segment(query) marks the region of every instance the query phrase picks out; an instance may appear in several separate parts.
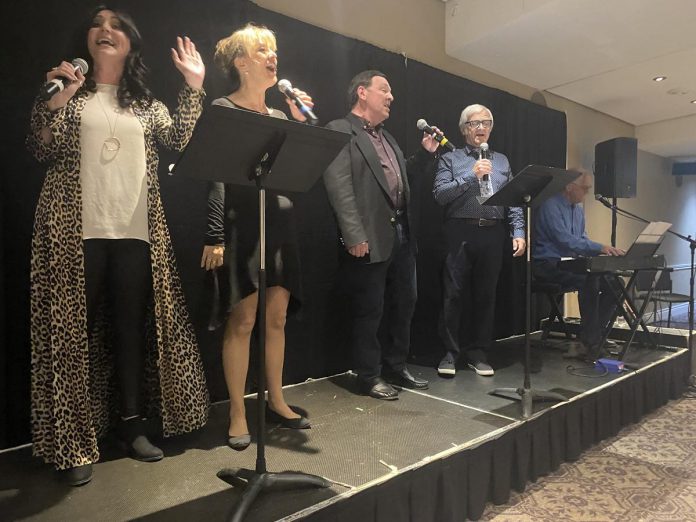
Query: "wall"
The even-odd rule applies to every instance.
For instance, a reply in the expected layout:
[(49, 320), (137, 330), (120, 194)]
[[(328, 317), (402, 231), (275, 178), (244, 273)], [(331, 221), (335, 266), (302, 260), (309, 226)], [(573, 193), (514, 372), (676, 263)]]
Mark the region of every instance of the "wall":
[[(533, 88), (507, 79), (445, 55), (445, 3), (440, 0), (292, 0), (254, 0), (260, 6), (375, 45), (482, 84), (504, 90), (522, 98), (530, 99), (536, 93)], [(638, 160), (638, 197), (633, 200), (618, 200), (626, 209), (650, 219), (674, 222), (674, 228), (686, 234), (696, 232), (696, 176), (682, 179), (681, 186), (677, 186), (677, 180), (671, 176), (671, 161), (640, 150)], [(595, 143), (616, 137), (635, 137), (635, 128), (630, 124), (552, 94), (542, 93), (548, 106), (565, 112), (567, 116), (568, 136), (567, 158), (568, 166), (593, 167)], [(588, 233), (593, 239), (605, 243), (610, 243), (611, 221), (609, 211), (589, 197), (586, 207)], [(664, 248), (670, 266), (688, 263), (689, 249), (669, 239)], [(617, 229), (617, 242), (620, 247), (629, 245), (641, 227), (620, 219)], [(688, 275), (686, 271), (675, 272), (675, 291), (688, 293)], [(476, 100), (452, 101), (457, 107)], [(459, 118), (455, 110), (451, 118)]]

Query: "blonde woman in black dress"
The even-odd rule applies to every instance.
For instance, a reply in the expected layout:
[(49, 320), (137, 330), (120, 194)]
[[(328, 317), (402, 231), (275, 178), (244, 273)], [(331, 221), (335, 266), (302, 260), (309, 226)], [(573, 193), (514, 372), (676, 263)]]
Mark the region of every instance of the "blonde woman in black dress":
[[(259, 232), (258, 227), (258, 195), (256, 189), (211, 182), (208, 202), (209, 208), (208, 229), (200, 267), (229, 277), (229, 284), (224, 284), (224, 305), (228, 313), (223, 342), (223, 366), (230, 399), (230, 423), (228, 431), (228, 445), (236, 450), (244, 450), (251, 442), (245, 414), (244, 395), (249, 358), (250, 337), (256, 320), (258, 289)], [(266, 228), (267, 305), (266, 310), (266, 371), (268, 387), (268, 414), (287, 428), (301, 429), (310, 428), (309, 420), (290, 409), (283, 396), (282, 383), (285, 343), (285, 324), (287, 312), (295, 312), (301, 303), (299, 261), (292, 203), (287, 197), (267, 190)], [(246, 110), (272, 117), (287, 119), (284, 113), (266, 105), (266, 91), (277, 83), (277, 51), (275, 35), (266, 27), (249, 24), (221, 40), (216, 45), (215, 61), (232, 78), (233, 90), (228, 96), (215, 100), (213, 104), (229, 107), (233, 110)], [(289, 100), (290, 111), (294, 119), (304, 122), (305, 118)], [(297, 94), (311, 108), (313, 100), (305, 93), (296, 89)]]

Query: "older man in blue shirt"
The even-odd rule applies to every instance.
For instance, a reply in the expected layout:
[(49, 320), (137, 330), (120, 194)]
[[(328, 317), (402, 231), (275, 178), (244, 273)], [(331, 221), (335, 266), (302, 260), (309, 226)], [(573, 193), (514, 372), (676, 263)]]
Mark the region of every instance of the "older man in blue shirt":
[(600, 255), (624, 255), (623, 250), (593, 241), (588, 237), (585, 228), (584, 208), (581, 204), (592, 185), (592, 176), (590, 172), (581, 170), (581, 176), (565, 187), (563, 191), (550, 198), (540, 206), (535, 213), (533, 235), (533, 270), (536, 281), (559, 284), (564, 291), (579, 291), (578, 297), (581, 317), (581, 330), (580, 339), (582, 346), (577, 355), (596, 357), (603, 327), (608, 322), (613, 302), (606, 280), (599, 274), (578, 274), (559, 268), (560, 258), (575, 257), (590, 257)]
[(466, 142), (464, 148), (443, 155), (439, 162), (433, 188), (434, 199), (445, 208), (444, 228), (448, 246), (443, 275), (443, 309), (440, 324), (440, 333), (446, 352), (438, 367), (439, 375), (454, 375), (456, 361), (460, 354), (460, 324), (463, 310), (470, 341), (466, 354), (468, 365), (480, 375), (493, 376), (494, 371), (487, 361), (487, 350), (492, 342), (497, 282), (501, 268), (506, 241), (512, 240), (513, 256), (522, 256), (525, 251), (525, 225), (522, 209), (484, 206), (479, 203), (478, 196), (495, 194), (511, 177), (510, 163), (504, 154), (487, 151), (487, 142), (493, 127), (493, 114), (484, 106), (476, 104), (464, 108), (458, 124)]

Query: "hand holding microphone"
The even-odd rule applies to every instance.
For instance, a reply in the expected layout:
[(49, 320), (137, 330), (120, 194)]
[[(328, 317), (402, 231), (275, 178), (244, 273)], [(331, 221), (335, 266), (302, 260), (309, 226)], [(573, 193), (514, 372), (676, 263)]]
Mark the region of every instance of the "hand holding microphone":
[[(449, 151), (454, 151), (455, 148), (438, 128), (429, 125), (425, 119), (419, 119), (417, 122), (417, 128), (429, 136), (441, 147)], [(424, 138), (423, 143), (424, 148), (430, 152), (434, 152), (437, 147), (432, 150), (430, 148), (426, 143), (426, 138)]]
[(47, 81), (40, 90), (39, 97), (46, 102), (50, 110), (55, 110), (66, 105), (75, 93), (83, 84), (85, 80), (85, 75), (88, 71), (89, 67), (86, 61), (80, 58), (76, 58), (70, 63), (63, 61), (59, 66), (48, 71), (46, 77)]
[(314, 104), (311, 97), (303, 91), (293, 88), (291, 83), (287, 79), (283, 79), (278, 82), (278, 89), (285, 95), (292, 114), (295, 119), (299, 121), (306, 121), (314, 126), (318, 123), (318, 119), (312, 110)]
[(492, 163), (490, 159), (490, 153), (488, 143), (482, 143), (479, 150), (479, 159), (475, 163), (473, 167), (473, 172), (479, 180), (487, 181), (492, 171)]

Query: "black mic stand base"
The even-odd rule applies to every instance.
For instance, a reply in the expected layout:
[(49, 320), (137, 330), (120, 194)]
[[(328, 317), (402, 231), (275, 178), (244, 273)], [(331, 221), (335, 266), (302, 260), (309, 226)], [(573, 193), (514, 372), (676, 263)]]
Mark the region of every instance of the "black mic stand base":
[(526, 419), (530, 417), (533, 413), (533, 402), (550, 402), (554, 401), (563, 402), (568, 400), (568, 398), (559, 393), (527, 388), (497, 388), (490, 392), (491, 395), (499, 396), (508, 399), (521, 401), (522, 411), (522, 417)]
[(303, 487), (311, 487), (328, 488), (331, 483), (320, 476), (288, 471), (279, 473), (265, 472), (260, 473), (244, 468), (222, 469), (217, 473), (217, 477), (235, 487), (244, 487), (245, 490), (238, 504), (226, 519), (230, 522), (241, 522), (246, 515), (257, 496), (262, 492), (295, 489)]
[(512, 400), (521, 400), (522, 418), (527, 420), (533, 413), (533, 402), (555, 401), (564, 402), (569, 398), (555, 392), (536, 390), (531, 388), (531, 378), (530, 374), (531, 356), (531, 265), (531, 231), (532, 215), (530, 203), (531, 196), (524, 197), (526, 224), (526, 245), (525, 280), (526, 284), (525, 293), (525, 339), (523, 369), (524, 373), (523, 387), (515, 388), (496, 388), (488, 394)]

